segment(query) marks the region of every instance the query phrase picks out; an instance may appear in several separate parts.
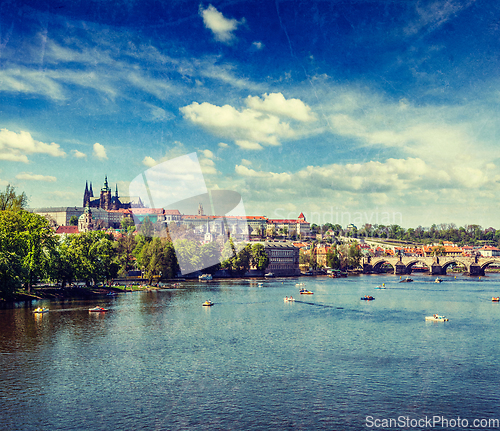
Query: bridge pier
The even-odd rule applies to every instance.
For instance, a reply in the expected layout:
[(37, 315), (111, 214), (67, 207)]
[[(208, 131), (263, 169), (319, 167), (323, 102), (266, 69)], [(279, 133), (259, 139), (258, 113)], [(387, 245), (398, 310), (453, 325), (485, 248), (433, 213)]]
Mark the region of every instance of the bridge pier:
[(480, 265), (476, 264), (471, 264), (469, 268), (469, 275), (474, 276), (484, 276), (485, 274), (484, 268), (483, 270)]
[(373, 266), (371, 264), (367, 263), (363, 263), (363, 273), (366, 274), (371, 274), (373, 271)]
[(402, 262), (400, 261), (396, 263), (394, 267), (395, 269), (394, 273), (396, 274), (394, 275), (402, 275), (411, 273), (411, 267), (410, 269)]
[(440, 265), (436, 263), (433, 263), (430, 269), (430, 274), (433, 275), (446, 275), (446, 269), (444, 268)]

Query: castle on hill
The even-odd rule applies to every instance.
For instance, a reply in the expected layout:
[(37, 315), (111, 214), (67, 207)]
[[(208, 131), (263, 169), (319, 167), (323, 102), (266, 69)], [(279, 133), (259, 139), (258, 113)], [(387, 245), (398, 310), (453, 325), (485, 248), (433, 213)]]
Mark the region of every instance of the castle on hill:
[(101, 188), (99, 197), (94, 197), (92, 182), (90, 182), (90, 188), (87, 180), (84, 193), (83, 202), (83, 207), (96, 208), (107, 210), (105, 211), (134, 208), (145, 208), (140, 198), (141, 197), (120, 197), (118, 193), (118, 186), (116, 185), (114, 197), (112, 194), (111, 189), (108, 184), (107, 176), (106, 175), (103, 187)]

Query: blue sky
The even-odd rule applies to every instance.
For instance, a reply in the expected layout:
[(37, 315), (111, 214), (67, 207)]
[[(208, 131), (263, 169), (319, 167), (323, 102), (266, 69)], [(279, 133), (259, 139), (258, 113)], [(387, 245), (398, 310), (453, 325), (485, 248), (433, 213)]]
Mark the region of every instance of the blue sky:
[(98, 190), (106, 174), (113, 190), (117, 183), (121, 195), (127, 195), (130, 181), (157, 163), (196, 151), (208, 189), (229, 189), (241, 193), (247, 214), (281, 218), (295, 217), (302, 211), (311, 222), (399, 224), (406, 227), (444, 223), (469, 224), (498, 227), (499, 181), (499, 127), (500, 5), (484, 1), (278, 1), (274, 2), (224, 1), (207, 3), (190, 1), (101, 1), (6, 1), (0, 7), (0, 187), (10, 183), (28, 194), (31, 207), (81, 205), (86, 179)]

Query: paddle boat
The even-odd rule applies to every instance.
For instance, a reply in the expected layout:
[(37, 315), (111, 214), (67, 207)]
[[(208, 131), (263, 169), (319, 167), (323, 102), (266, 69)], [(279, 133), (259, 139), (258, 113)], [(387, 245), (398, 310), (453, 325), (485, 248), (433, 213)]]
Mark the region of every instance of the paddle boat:
[(370, 301), (376, 299), (372, 296), (366, 295), (365, 296), (360, 298), (362, 300)]
[(443, 282), (443, 280), (439, 278), (436, 278), (434, 282), (435, 283), (439, 283)]
[(275, 277), (274, 273), (270, 272), (268, 274), (267, 272), (264, 276), (264, 277), (269, 278), (273, 278)]
[(301, 288), (303, 289), (300, 289), (299, 293), (302, 294), (315, 294), (311, 291), (305, 289), (305, 288)]
[(433, 316), (426, 316), (425, 319), (427, 321), (443, 322), (448, 321), (448, 318), (445, 317), (437, 314), (433, 314)]
[(284, 298), (284, 302), (292, 302), (296, 300), (291, 296), (292, 297), (286, 297)]
[(203, 274), (199, 276), (199, 280), (201, 281), (205, 281), (212, 280), (212, 275), (210, 274)]
[(107, 297), (108, 296), (114, 297), (117, 296), (117, 293), (113, 291), (111, 291), (107, 293)]
[(211, 300), (207, 300), (201, 305), (204, 306), (213, 306), (214, 304)]
[(89, 309), (88, 311), (91, 312), (105, 312), (109, 311), (109, 310), (99, 306), (95, 306), (95, 307)]
[(32, 312), (36, 314), (41, 314), (45, 313), (49, 311), (49, 309), (45, 307), (38, 307)]
[(386, 289), (385, 283), (381, 284), (383, 285), (378, 285), (378, 286), (374, 288), (376, 289)]
[(298, 287), (305, 286), (305, 283), (297, 283), (296, 286)]
[(413, 282), (414, 280), (408, 277), (405, 279), (400, 280), (400, 283), (409, 282)]
[(258, 287), (262, 287), (263, 285), (263, 283), (262, 282), (258, 282)]
[(495, 302), (500, 302), (500, 297), (492, 297), (492, 301)]

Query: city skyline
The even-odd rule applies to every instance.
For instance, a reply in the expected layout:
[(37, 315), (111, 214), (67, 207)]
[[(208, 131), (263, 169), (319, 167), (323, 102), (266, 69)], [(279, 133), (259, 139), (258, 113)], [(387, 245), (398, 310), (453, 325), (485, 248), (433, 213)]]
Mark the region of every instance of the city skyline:
[(444, 223), (471, 224), (499, 228), (497, 215), (500, 186), (497, 112), (500, 107), (499, 78), (500, 6), (482, 1), (418, 1), (399, 2), (361, 1), (257, 2), (253, 1), (173, 2), (51, 2), (14, 1), (2, 6), (0, 17), (0, 87), (2, 114), (0, 125), (0, 188), (10, 183), (28, 195), (30, 207), (81, 206), (86, 181), (92, 181), (95, 193), (107, 177), (113, 193), (117, 184), (120, 195), (127, 196), (131, 180), (161, 162), (196, 152), (208, 190), (233, 190), (242, 196), (247, 215), (263, 215), (269, 218), (291, 218), (303, 213), (311, 223), (398, 224), (406, 228)]

